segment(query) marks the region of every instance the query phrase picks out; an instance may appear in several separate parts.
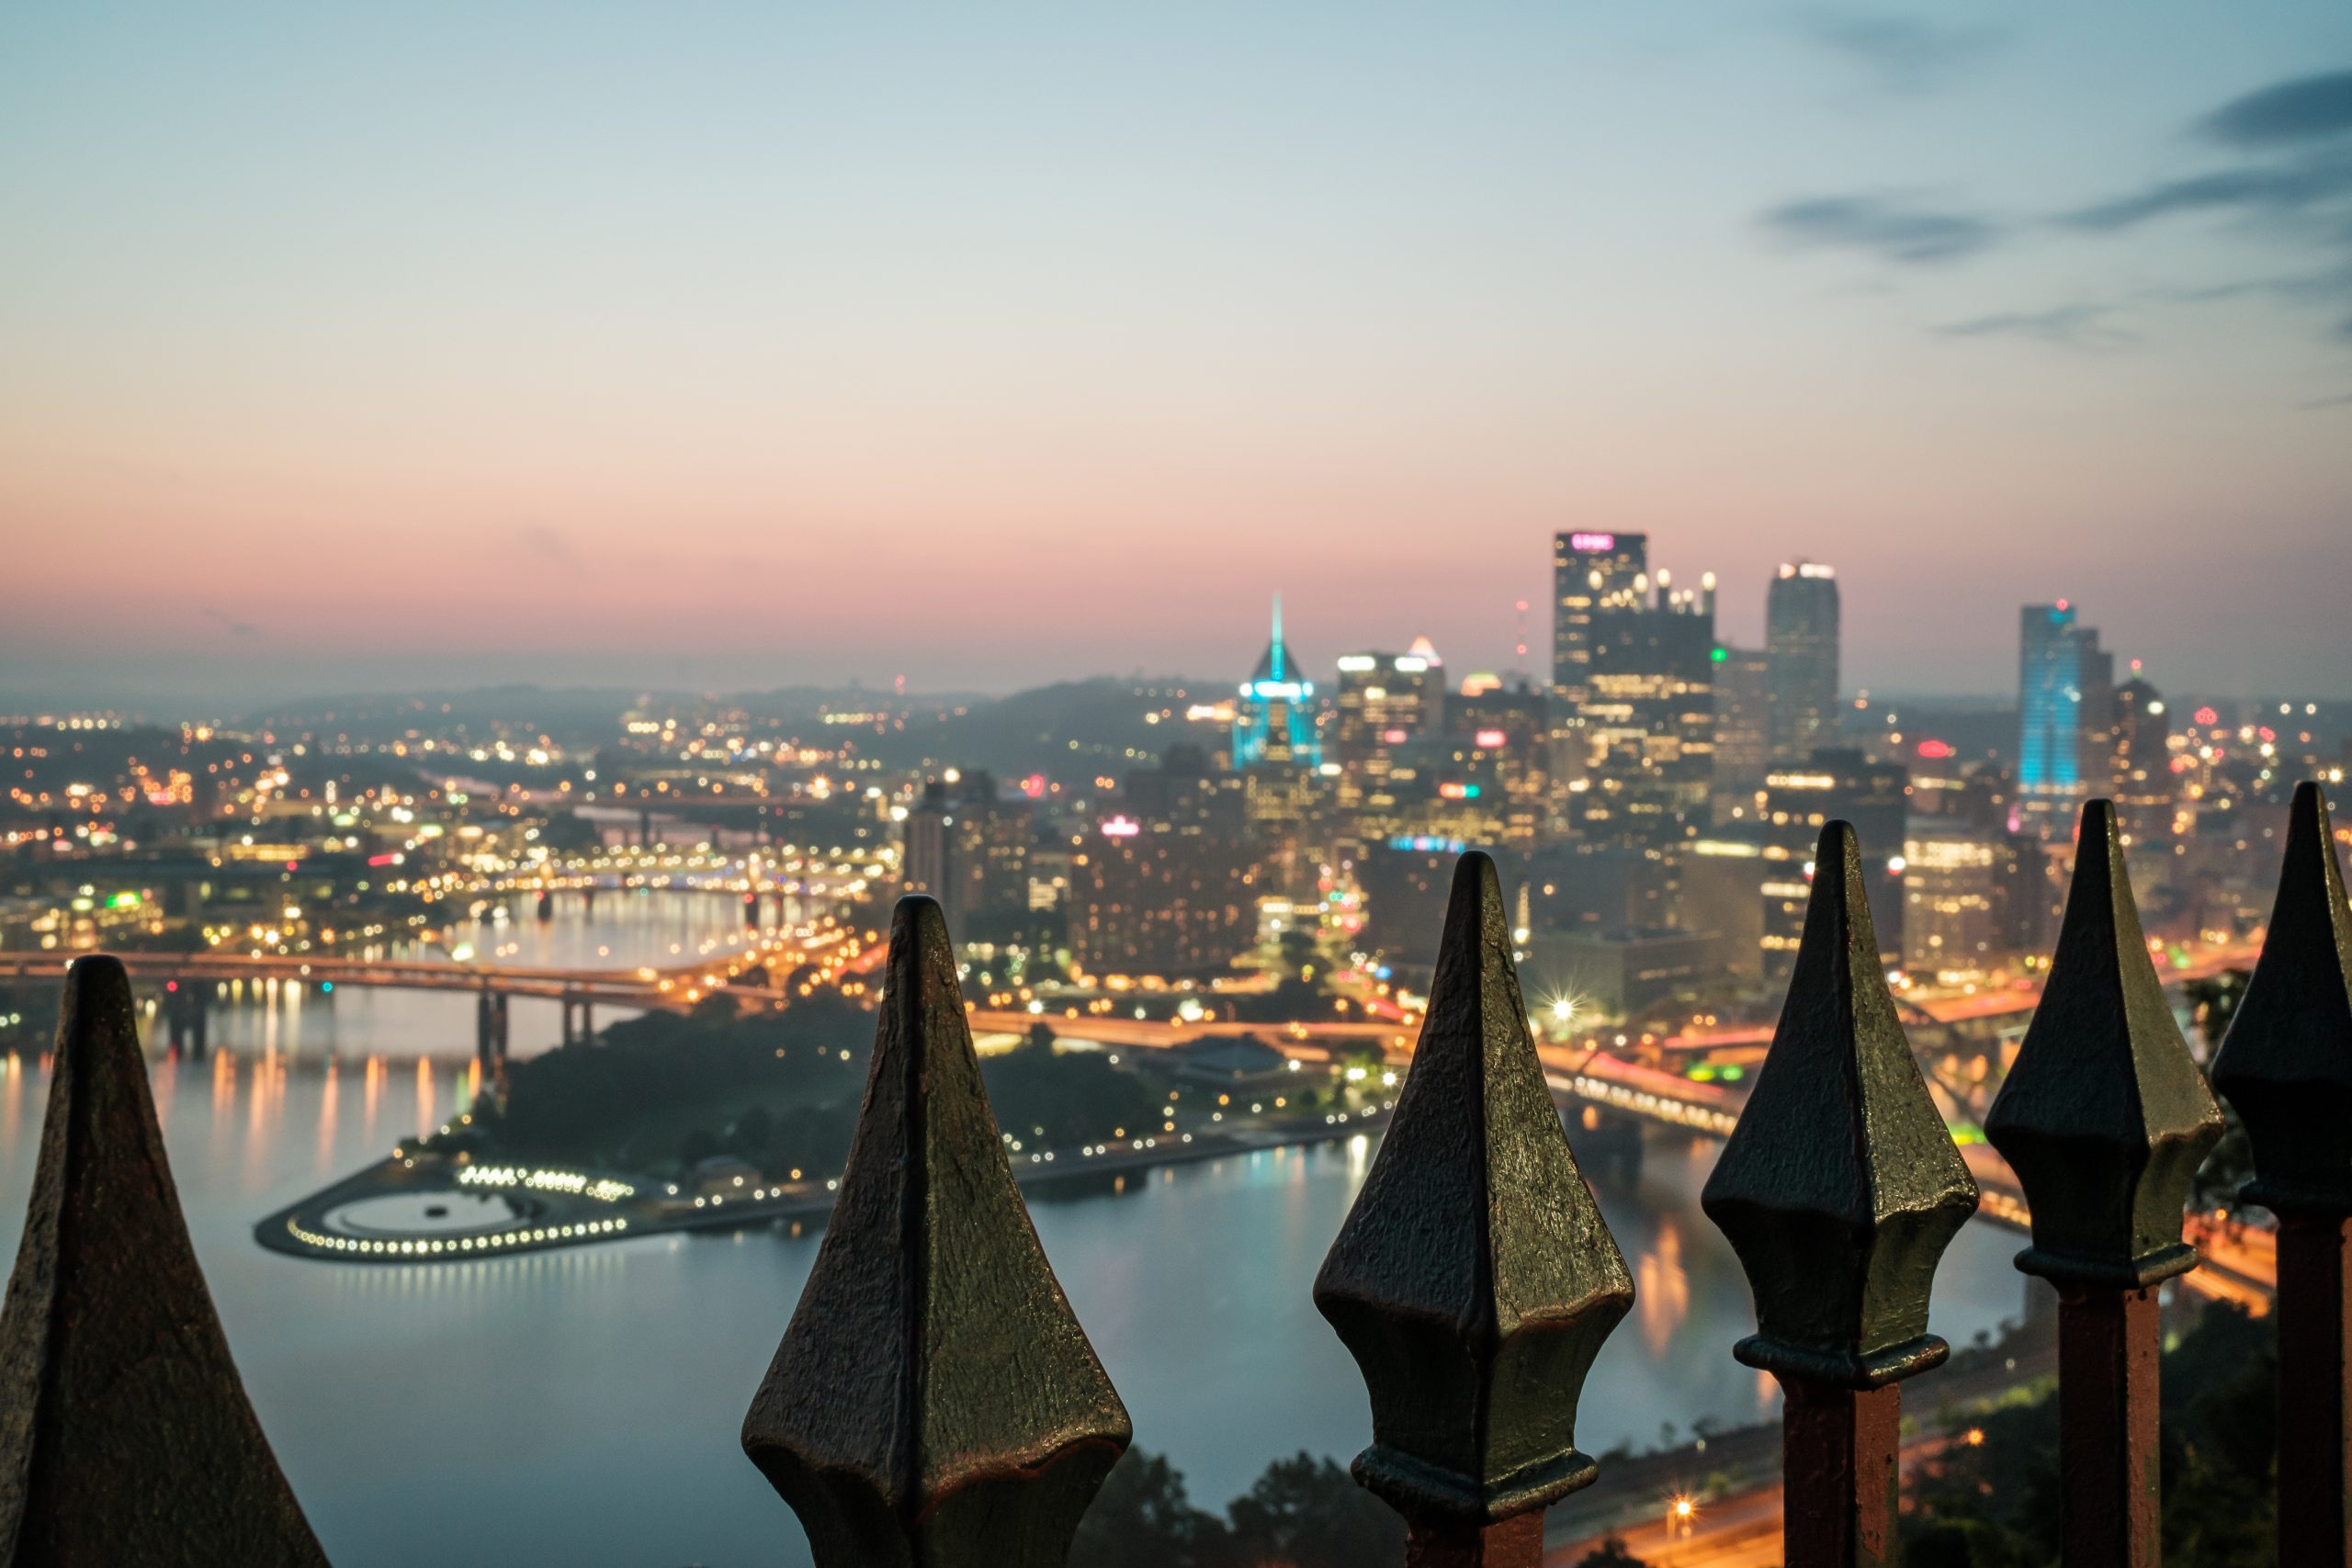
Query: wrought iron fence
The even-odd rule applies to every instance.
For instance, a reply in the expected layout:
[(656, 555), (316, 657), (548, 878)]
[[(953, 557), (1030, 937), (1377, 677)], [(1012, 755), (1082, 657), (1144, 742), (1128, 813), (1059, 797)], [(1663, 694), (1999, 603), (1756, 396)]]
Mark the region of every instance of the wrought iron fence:
[[(1059, 1568), (1086, 1506), (1131, 1438), (1130, 1421), (1039, 1247), (989, 1110), (939, 907), (900, 900), (862, 1116), (814, 1270), (742, 1427), (743, 1449), (800, 1517), (820, 1568)], [(1475, 852), (1460, 859), (1419, 1045), (1383, 1145), (1315, 1283), (1315, 1301), (1360, 1365), (1374, 1433), (1353, 1472), (1405, 1519), (1413, 1568), (1538, 1568), (1544, 1508), (1597, 1476), (1574, 1431), (1583, 1380), (1634, 1298), (1633, 1281), (1577, 1165), (1530, 1036), (1495, 865)], [(71, 968), (30, 1210), (0, 1323), (0, 1561), (13, 1565), (313, 1564), (326, 1562), (247, 1402), (177, 1206), (120, 964), (95, 955)], [(1823, 832), (1803, 939), (1773, 1043), (1702, 1200), (1749, 1276), (1759, 1331), (1731, 1352), (1781, 1383), (1788, 1568), (1863, 1568), (1897, 1559), (1899, 1383), (1947, 1357), (1927, 1317), (1936, 1264), (1979, 1196), (1920, 1076), (1881, 971), (1853, 829), (1833, 822)], [(2145, 1568), (2157, 1562), (2158, 1285), (2199, 1262), (2183, 1237), (2183, 1201), (2222, 1116), (2165, 1001), (2135, 909), (2111, 805), (2084, 809), (2072, 884), (2045, 992), (1984, 1128), (2026, 1190), (2033, 1235), (2017, 1266), (2058, 1288), (2064, 1561), (2068, 1568)], [(2246, 1125), (2258, 1174), (2244, 1196), (2278, 1215), (2279, 1562), (2352, 1568), (2352, 924), (2321, 791), (2298, 789), (2268, 938), (2212, 1075)]]

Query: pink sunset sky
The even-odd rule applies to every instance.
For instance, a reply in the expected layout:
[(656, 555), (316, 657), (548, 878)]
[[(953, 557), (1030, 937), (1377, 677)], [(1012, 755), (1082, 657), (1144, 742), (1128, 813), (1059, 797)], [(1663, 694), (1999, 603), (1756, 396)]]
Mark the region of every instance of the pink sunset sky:
[(1951, 12), (1747, 7), (1186, 10), (1154, 19), (1080, 6), (829, 15), (788, 7), (634, 8), (63, 10), (0, 19), (0, 695), (220, 710), (280, 694), (509, 682), (749, 688), (904, 675), (914, 689), (998, 689), (1104, 671), (1237, 676), (1255, 659), (1273, 591), (1309, 663), (1427, 633), (1456, 669), (1512, 667), (1513, 602), (1528, 599), (1539, 675), (1555, 529), (1643, 530), (1677, 575), (1721, 574), (1726, 640), (1756, 641), (1771, 566), (1802, 554), (1839, 568), (1849, 686), (1997, 693), (2014, 682), (2017, 604), (2070, 595), (2120, 652), (2181, 691), (2343, 694), (2352, 660), (2352, 8), (2165, 1), (2053, 17), (2020, 4)]

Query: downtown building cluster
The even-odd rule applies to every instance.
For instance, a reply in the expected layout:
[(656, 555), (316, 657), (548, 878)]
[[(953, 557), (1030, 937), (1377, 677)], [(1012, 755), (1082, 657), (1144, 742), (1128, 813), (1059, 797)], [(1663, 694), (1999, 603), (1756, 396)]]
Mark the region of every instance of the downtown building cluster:
[(1195, 720), (1191, 738), (1122, 775), (1095, 815), (1044, 822), (983, 781), (930, 792), (906, 826), (906, 885), (949, 894), (951, 916), (982, 934), (1023, 926), (1043, 944), (1061, 935), (1075, 978), (1123, 987), (1210, 984), (1262, 970), (1294, 980), (1306, 955), (1417, 987), (1419, 939), (1441, 916), (1452, 859), (1470, 846), (1498, 853), (1516, 891), (1514, 939), (1532, 987), (1587, 1018), (1634, 1018), (1763, 991), (1782, 979), (1798, 944), (1818, 830), (1833, 818), (1854, 822), (1865, 849), (1884, 964), (1906, 986), (1968, 987), (2017, 975), (2049, 946), (2079, 804), (2095, 794), (2118, 799), (2155, 933), (2184, 939), (2251, 928), (2267, 844), (2247, 840), (2245, 808), (2280, 777), (2281, 734), (2245, 712), (2176, 712), (2135, 669), (2120, 682), (2097, 634), (2066, 601), (2022, 609), (2017, 705), (1909, 711), (1841, 690), (1839, 579), (1832, 565), (1795, 558), (1763, 582), (1765, 646), (1740, 649), (1719, 636), (1716, 574), (1679, 581), (1642, 534), (1574, 530), (1554, 538), (1550, 678), (1453, 671), (1425, 637), (1304, 660), (1285, 634), (1279, 599), (1262, 652), (1226, 697), (1167, 709)]

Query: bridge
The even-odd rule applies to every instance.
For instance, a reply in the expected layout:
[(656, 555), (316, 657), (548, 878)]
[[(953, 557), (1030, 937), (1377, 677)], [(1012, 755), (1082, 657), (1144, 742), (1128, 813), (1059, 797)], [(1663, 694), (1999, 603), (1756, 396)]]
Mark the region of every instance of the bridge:
[[(1538, 1054), (1555, 1100), (1719, 1138), (1729, 1135), (1746, 1105), (1746, 1087), (1692, 1080), (1681, 1073), (1625, 1059), (1600, 1049), (1539, 1043)], [(999, 1010), (967, 1010), (975, 1032), (1016, 1032), (1042, 1023), (1057, 1036), (1125, 1048), (1168, 1049), (1204, 1038), (1253, 1035), (1295, 1060), (1324, 1063), (1346, 1048), (1375, 1049), (1394, 1064), (1410, 1060), (1410, 1038), (1392, 1023), (1329, 1021), (1267, 1024), (1223, 1021), (1189, 1024)], [(2212, 1216), (2192, 1215), (2186, 1224), (2192, 1237), (2205, 1253), (2208, 1265), (2188, 1277), (2190, 1287), (2209, 1296), (2235, 1302), (2256, 1314), (2267, 1310), (2274, 1269), (2266, 1234), (2244, 1231)], [(1981, 1215), (2015, 1230), (2030, 1228), (2022, 1186), (1998, 1153), (1983, 1142), (1970, 1142), (1962, 1150), (1982, 1191)], [(1941, 1090), (1947, 1117), (1980, 1118), (1981, 1110), (1952, 1092), (1930, 1071), (1930, 1087)], [(2017, 1010), (2005, 1006), (1979, 1016), (2005, 1016)], [(2197, 977), (2177, 970), (2172, 980)], [(2231, 966), (2218, 962), (2210, 972)]]
[[(502, 1075), (506, 1062), (506, 998), (520, 995), (563, 1002), (566, 1041), (573, 1038), (573, 1009), (580, 1009), (582, 1032), (593, 1032), (593, 1005), (680, 1011), (721, 990), (749, 1005), (786, 1006), (781, 974), (814, 963), (828, 980), (865, 974), (881, 963), (883, 944), (846, 927), (802, 940), (786, 932), (724, 960), (630, 971), (474, 964), (412, 958), (278, 955), (130, 953), (119, 955), (134, 977), (167, 987), (164, 1018), (177, 1044), (185, 1031), (200, 1055), (205, 1032), (199, 988), (216, 983), (331, 984), (474, 994), (479, 998), (478, 1043), (486, 1076)], [(1329, 1063), (1344, 1051), (1370, 1051), (1398, 1066), (1410, 1061), (1415, 1035), (1399, 1022), (1374, 1020), (1270, 1022), (1153, 1021), (1069, 1010), (1038, 1011), (967, 1005), (970, 1025), (977, 1034), (1023, 1034), (1040, 1025), (1057, 1038), (1123, 1049), (1170, 1050), (1205, 1039), (1252, 1036), (1298, 1062)], [(1539, 1043), (1538, 1054), (1556, 1100), (1597, 1112), (1638, 1118), (1712, 1137), (1728, 1136), (1745, 1106), (1745, 1086), (1704, 1081), (1588, 1046)], [(1925, 1060), (1936, 1050), (1919, 1038), (1941, 1027), (2021, 1021), (2040, 999), (2035, 987), (1930, 1006), (1905, 1000), (1905, 1021), (1949, 1118), (1979, 1121), (1996, 1077), (1954, 1084)], [(2193, 1288), (2264, 1310), (2273, 1265), (2259, 1235), (2244, 1235), (2222, 1223), (2191, 1217), (2210, 1265), (2190, 1277)], [(2004, 1161), (1987, 1145), (1973, 1143), (1962, 1149), (1982, 1189), (1984, 1216), (2021, 1230), (2029, 1222), (2022, 1190)], [(1759, 1028), (1665, 1042), (1668, 1051), (1760, 1054), (1771, 1031)], [(0, 953), (0, 979), (62, 980), (73, 954)], [(2233, 947), (2168, 973), (2167, 984), (2184, 983), (2251, 961)], [(174, 994), (188, 994), (194, 1010), (168, 1005)], [(757, 965), (767, 966), (766, 983), (745, 983)]]
[[(507, 1054), (507, 1002), (514, 995), (558, 1001), (562, 1007), (564, 1042), (594, 1032), (594, 1008), (600, 1004), (634, 1010), (684, 1011), (720, 989), (749, 1002), (782, 1008), (787, 1000), (780, 980), (809, 965), (823, 982), (836, 980), (878, 964), (884, 952), (872, 934), (843, 926), (798, 933), (787, 930), (763, 936), (742, 952), (686, 964), (629, 970), (496, 964), (381, 955), (126, 953), (118, 955), (134, 980), (160, 987), (164, 994), (163, 1017), (172, 1045), (186, 1043), (198, 1055), (207, 1050), (208, 990), (218, 986), (356, 987), (470, 994), (479, 999), (477, 1046), (486, 1069), (503, 1067)], [(0, 980), (61, 983), (77, 953), (0, 953)]]

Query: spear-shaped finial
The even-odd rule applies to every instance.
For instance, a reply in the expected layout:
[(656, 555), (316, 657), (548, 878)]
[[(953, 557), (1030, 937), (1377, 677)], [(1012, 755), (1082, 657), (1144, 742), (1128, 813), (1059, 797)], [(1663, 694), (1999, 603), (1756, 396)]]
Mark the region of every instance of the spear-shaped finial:
[(1851, 826), (1837, 820), (1820, 834), (1805, 923), (1782, 1014), (1741, 1117), (1703, 1190), (1702, 1206), (1737, 1252), (1754, 1292), (1760, 1332), (1736, 1348), (1739, 1360), (1762, 1369), (1850, 1388), (1872, 1388), (1941, 1362), (1949, 1348), (1926, 1331), (1930, 1288), (1939, 1256), (1977, 1206), (1978, 1189), (1928, 1094), (1888, 993), (1862, 880), (1860, 847)]
[(1315, 1300), (1356, 1359), (1372, 1395), (1374, 1443), (1355, 1460), (1356, 1477), (1419, 1529), (1444, 1519), (1474, 1529), (1534, 1511), (1594, 1478), (1598, 1468), (1573, 1443), (1577, 1398), (1595, 1353), (1634, 1301), (1632, 1280), (1574, 1160), (1530, 1036), (1495, 865), (1476, 851), (1459, 861), (1419, 1043), (1382, 1147), (1316, 1282)]
[(2305, 781), (2293, 796), (2281, 875), (2264, 946), (2214, 1067), (2214, 1080), (2246, 1124), (2257, 1174), (2243, 1193), (2246, 1200), (2278, 1211), (2301, 1209), (2352, 1214), (2352, 928), (2327, 806), (2318, 784)]
[(2048, 980), (2019, 1051), (1984, 1123), (1986, 1135), (2017, 1173), (2031, 1211), (2033, 1245), (2017, 1260), (2021, 1269), (2060, 1280), (2141, 1289), (2195, 1266), (2198, 1255), (2181, 1239), (2182, 1212), (2193, 1174), (2223, 1129), (2221, 1113), (2165, 999), (2137, 915), (2112, 802), (2098, 798), (2083, 808), (2073, 878)]
[(1052, 1273), (1012, 1176), (973, 1050), (944, 920), (933, 899), (909, 896), (894, 913), (882, 1010), (865, 1095), (830, 1227), (801, 1299), (743, 1425), (743, 1448), (801, 1518), (820, 1568), (1062, 1568), (1080, 1517), (1131, 1438), (1129, 1419)]
[(85, 956), (69, 970), (40, 1152), (22, 1240), (0, 1321), (0, 1562), (12, 1565), (103, 1563), (111, 1568), (273, 1564), (324, 1566), (326, 1561), (258, 1423), (233, 1361), (180, 1212), (139, 1044), (133, 998), (122, 964), (111, 956)]
[(2214, 1068), (2215, 1084), (2233, 1104), (2245, 1126), (2257, 1174), (2241, 1196), (2273, 1211), (2278, 1373), (2278, 1560), (2329, 1568), (2352, 1566), (2352, 929), (2327, 807), (2318, 784), (2306, 781), (2295, 791), (2277, 898), (2262, 951)]

